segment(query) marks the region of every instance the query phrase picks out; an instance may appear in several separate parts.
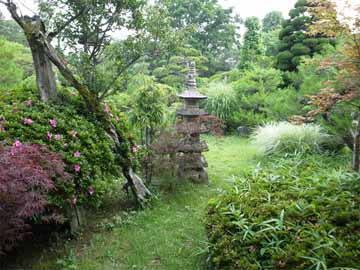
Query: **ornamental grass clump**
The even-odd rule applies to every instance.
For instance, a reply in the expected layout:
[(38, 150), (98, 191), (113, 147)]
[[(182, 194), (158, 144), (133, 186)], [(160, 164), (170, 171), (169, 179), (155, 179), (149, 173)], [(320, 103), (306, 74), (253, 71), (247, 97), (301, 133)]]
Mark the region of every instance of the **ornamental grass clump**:
[(237, 103), (236, 94), (231, 85), (224, 83), (216, 82), (218, 83), (213, 83), (209, 85), (205, 92), (208, 97), (206, 104), (206, 109), (209, 113), (218, 117), (222, 120), (226, 122), (230, 120), (233, 116), (238, 107)]
[(269, 123), (263, 126), (257, 128), (252, 136), (252, 141), (258, 148), (260, 152), (265, 154), (286, 153), (292, 153), (319, 152), (326, 147), (333, 138), (323, 131), (319, 125), (313, 124), (307, 124), (297, 125), (286, 122), (280, 122), (276, 123)]

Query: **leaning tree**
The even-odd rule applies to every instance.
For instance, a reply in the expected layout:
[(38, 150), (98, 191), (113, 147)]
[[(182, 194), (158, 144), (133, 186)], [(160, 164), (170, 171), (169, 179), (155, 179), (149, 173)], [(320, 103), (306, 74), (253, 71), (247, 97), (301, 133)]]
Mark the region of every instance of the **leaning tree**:
[[(113, 0), (48, 0), (39, 2), (40, 14), (31, 17), (21, 15), (13, 0), (0, 0), (0, 3), (6, 6), (12, 17), (23, 30), (32, 52), (37, 84), (42, 102), (56, 102), (57, 98), (56, 82), (55, 75), (52, 69), (52, 64), (56, 66), (60, 73), (71, 86), (76, 89), (83, 100), (88, 110), (103, 127), (115, 142), (115, 151), (121, 158), (122, 171), (138, 201), (143, 203), (151, 194), (138, 176), (133, 172), (129, 149), (123, 150), (127, 140), (103, 104), (102, 100), (119, 89), (119, 82), (124, 78), (129, 67), (146, 54), (151, 54), (148, 49), (159, 50), (159, 47), (172, 46), (179, 42), (175, 32), (171, 33), (164, 42), (160, 42), (159, 33), (166, 34), (162, 30), (149, 25), (146, 18), (152, 18), (151, 15), (143, 16), (144, 1), (134, 0), (127, 1)], [(111, 61), (106, 61), (105, 55), (112, 55), (105, 52), (111, 40), (111, 34), (124, 28), (133, 35), (122, 42), (123, 46), (120, 54), (113, 55)], [(107, 78), (106, 82), (102, 80), (105, 76), (104, 69), (111, 69), (112, 78)], [(56, 38), (60, 47), (64, 46), (63, 50), (55, 49), (51, 42)], [(159, 10), (155, 10), (155, 14), (161, 17)], [(67, 51), (67, 60), (62, 51)], [(157, 34), (155, 39), (153, 33)]]

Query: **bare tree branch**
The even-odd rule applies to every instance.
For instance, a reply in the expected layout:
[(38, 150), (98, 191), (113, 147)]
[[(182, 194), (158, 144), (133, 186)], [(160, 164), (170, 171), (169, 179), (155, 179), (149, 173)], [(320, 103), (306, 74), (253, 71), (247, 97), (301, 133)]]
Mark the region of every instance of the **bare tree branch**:
[(7, 2), (3, 1), (0, 2), (5, 5), (10, 13), (13, 19), (18, 23), (20, 27), (24, 29), (25, 25), (25, 24), (22, 18), (18, 13), (16, 4), (12, 1), (11, 0), (7, 0)]

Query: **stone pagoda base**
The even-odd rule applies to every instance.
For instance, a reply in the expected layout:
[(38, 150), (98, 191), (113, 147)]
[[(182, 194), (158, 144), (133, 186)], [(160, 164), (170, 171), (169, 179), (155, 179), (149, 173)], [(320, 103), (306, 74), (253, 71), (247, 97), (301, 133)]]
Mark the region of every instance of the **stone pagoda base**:
[(187, 154), (182, 154), (180, 158), (179, 170), (179, 174), (180, 178), (186, 179), (191, 181), (195, 183), (208, 183), (208, 175), (206, 169), (208, 165), (204, 157), (199, 153), (185, 153)]

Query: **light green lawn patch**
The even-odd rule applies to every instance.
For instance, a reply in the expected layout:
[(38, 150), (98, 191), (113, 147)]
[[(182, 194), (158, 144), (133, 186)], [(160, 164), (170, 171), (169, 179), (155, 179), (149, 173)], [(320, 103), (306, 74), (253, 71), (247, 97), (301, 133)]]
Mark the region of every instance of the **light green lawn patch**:
[(67, 241), (66, 250), (57, 255), (57, 259), (40, 258), (33, 269), (75, 269), (88, 270), (151, 269), (176, 270), (183, 269), (190, 270), (201, 269), (205, 262), (207, 246), (203, 220), (205, 216), (205, 209), (209, 198), (216, 194), (216, 190), (224, 188), (228, 185), (233, 176), (251, 168), (254, 164), (253, 159), (255, 151), (247, 140), (234, 137), (219, 138), (207, 137), (210, 151), (205, 154), (209, 164), (210, 185), (196, 185), (177, 180), (167, 180), (176, 182), (172, 187), (171, 192), (160, 194), (149, 208), (127, 215), (121, 214), (114, 220), (102, 221), (104, 226), (97, 232), (92, 234), (87, 244), (75, 240)]

